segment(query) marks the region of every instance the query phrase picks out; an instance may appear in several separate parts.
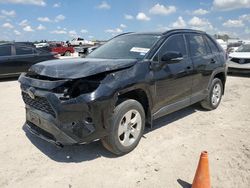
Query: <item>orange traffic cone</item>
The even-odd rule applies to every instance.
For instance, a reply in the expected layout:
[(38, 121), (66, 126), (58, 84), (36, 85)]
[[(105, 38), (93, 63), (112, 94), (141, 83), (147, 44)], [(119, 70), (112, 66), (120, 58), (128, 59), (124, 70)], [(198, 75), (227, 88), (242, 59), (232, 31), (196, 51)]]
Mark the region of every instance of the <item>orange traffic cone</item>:
[(192, 188), (209, 188), (211, 187), (210, 182), (209, 166), (208, 155), (207, 151), (203, 151), (200, 156), (199, 164), (198, 165), (194, 179), (192, 184)]

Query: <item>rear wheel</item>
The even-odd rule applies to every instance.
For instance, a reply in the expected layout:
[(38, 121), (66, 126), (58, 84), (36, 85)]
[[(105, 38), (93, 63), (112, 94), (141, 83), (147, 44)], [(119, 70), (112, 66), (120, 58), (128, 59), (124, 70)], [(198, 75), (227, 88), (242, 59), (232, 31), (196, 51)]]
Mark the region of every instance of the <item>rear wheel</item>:
[(128, 99), (121, 103), (117, 106), (116, 107), (113, 114), (112, 121), (110, 127), (110, 135), (101, 140), (104, 146), (104, 147), (113, 153), (117, 155), (123, 155), (130, 152), (131, 151), (137, 146), (141, 138), (144, 131), (145, 123), (145, 114), (144, 110), (142, 106), (138, 101), (130, 99)]
[(220, 104), (223, 92), (223, 86), (221, 80), (217, 78), (214, 78), (212, 82), (211, 87), (210, 87), (208, 96), (201, 102), (201, 106), (206, 109), (209, 110), (211, 110), (216, 109), (219, 105)]

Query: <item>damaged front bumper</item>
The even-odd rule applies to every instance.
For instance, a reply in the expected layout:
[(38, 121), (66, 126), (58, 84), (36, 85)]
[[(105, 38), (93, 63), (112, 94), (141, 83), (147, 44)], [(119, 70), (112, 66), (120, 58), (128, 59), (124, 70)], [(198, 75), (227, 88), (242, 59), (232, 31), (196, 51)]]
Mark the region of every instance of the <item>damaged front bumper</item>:
[(30, 132), (51, 143), (53, 143), (59, 146), (64, 145), (68, 145), (88, 143), (106, 136), (108, 135), (108, 131), (109, 119), (113, 111), (114, 103), (113, 99), (101, 98), (97, 91), (88, 94), (84, 94), (77, 97), (65, 100), (62, 94), (51, 92), (52, 89), (61, 85), (65, 82), (65, 80), (47, 81), (32, 78), (28, 77), (23, 73), (18, 80), (21, 84), (22, 96), (26, 106), (26, 125)]

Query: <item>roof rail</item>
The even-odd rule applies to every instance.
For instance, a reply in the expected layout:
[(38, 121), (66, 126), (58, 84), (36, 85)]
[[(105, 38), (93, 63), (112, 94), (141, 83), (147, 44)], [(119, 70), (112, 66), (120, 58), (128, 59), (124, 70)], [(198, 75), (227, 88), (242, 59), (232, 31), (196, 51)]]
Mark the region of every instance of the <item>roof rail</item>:
[(170, 30), (163, 32), (163, 35), (165, 35), (169, 33), (176, 32), (191, 32), (202, 33), (206, 33), (203, 31), (191, 29), (173, 29), (171, 30)]

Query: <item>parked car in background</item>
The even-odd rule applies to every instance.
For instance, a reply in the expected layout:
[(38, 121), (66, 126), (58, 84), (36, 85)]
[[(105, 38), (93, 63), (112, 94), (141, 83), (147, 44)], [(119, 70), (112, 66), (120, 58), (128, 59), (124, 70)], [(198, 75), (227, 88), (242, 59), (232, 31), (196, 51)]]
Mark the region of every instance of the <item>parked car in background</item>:
[(35, 47), (38, 48), (48, 47), (50, 45), (47, 43), (37, 43), (33, 45), (37, 46)]
[(70, 45), (75, 46), (90, 45), (94, 45), (94, 42), (86, 40), (82, 38), (75, 38), (68, 42), (69, 44)]
[(59, 54), (63, 56), (69, 56), (73, 53), (75, 52), (74, 47), (66, 45), (63, 45), (63, 43), (49, 43), (49, 47), (51, 50), (51, 52), (54, 52)]
[(41, 62), (31, 67), (28, 73), (20, 75), (19, 81), (21, 84), (22, 96), (26, 106), (26, 127), (34, 134), (41, 138), (59, 146), (65, 145), (89, 143), (100, 138), (105, 148), (118, 155), (123, 155), (133, 150), (138, 144), (143, 134), (146, 121), (152, 125), (153, 120), (198, 102), (200, 102), (203, 108), (210, 110), (216, 109), (219, 105), (223, 94), (226, 80), (226, 55), (223, 49), (210, 36), (203, 32), (192, 30), (183, 30), (179, 29), (160, 33), (128, 33), (115, 37), (92, 52), (85, 58)]
[(231, 73), (250, 73), (250, 43), (246, 44), (244, 44), (239, 47), (235, 52), (229, 54), (228, 68), (228, 72)]
[(52, 53), (45, 50), (39, 49), (38, 49), (31, 43), (26, 43), (16, 42), (14, 43), (8, 43), (0, 44), (0, 76), (1, 78), (6, 77), (11, 77), (20, 75), (22, 72), (26, 72), (30, 67), (36, 63), (43, 61), (48, 60), (56, 59), (57, 58), (55, 53)]

